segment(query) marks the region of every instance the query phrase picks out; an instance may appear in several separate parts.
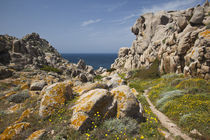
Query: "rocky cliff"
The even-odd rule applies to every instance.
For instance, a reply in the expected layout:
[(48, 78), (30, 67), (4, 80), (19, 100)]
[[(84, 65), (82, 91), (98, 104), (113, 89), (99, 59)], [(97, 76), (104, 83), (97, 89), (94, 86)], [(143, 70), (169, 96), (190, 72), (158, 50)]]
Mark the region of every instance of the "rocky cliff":
[(185, 75), (198, 76), (202, 78), (209, 79), (210, 77), (210, 31), (209, 27), (210, 21), (210, 10), (209, 3), (207, 0), (203, 6), (198, 5), (198, 6), (186, 10), (178, 11), (161, 11), (157, 13), (148, 13), (144, 14), (138, 18), (136, 22), (131, 29), (132, 33), (136, 34), (136, 38), (133, 42), (131, 48), (124, 47), (119, 50), (118, 58), (114, 62), (111, 67), (117, 69), (121, 71), (128, 71), (137, 69), (142, 68), (148, 68), (157, 58), (160, 62), (159, 69), (161, 73), (184, 73)]
[(0, 35), (0, 79), (3, 79), (11, 76), (12, 74), (13, 73), (9, 70), (13, 70), (13, 72), (20, 71), (28, 69), (34, 70), (38, 70), (42, 69), (47, 70), (51, 70), (56, 72), (62, 74), (67, 77), (77, 77), (81, 78), (83, 82), (91, 81), (93, 80), (95, 73), (93, 67), (91, 66), (86, 65), (84, 61), (82, 60), (79, 61), (78, 64), (73, 64), (61, 57), (61, 56), (54, 47), (52, 47), (48, 41), (44, 39), (40, 38), (39, 34), (35, 33), (33, 33), (25, 36), (21, 39), (14, 37), (6, 35)]

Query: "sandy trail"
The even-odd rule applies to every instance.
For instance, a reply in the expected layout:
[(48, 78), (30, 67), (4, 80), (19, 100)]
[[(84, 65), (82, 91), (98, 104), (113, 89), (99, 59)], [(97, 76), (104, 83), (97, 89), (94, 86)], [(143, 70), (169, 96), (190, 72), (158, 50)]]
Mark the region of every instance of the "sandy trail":
[(165, 115), (161, 112), (157, 110), (148, 97), (147, 92), (148, 94), (149, 90), (145, 90), (144, 93), (144, 95), (146, 99), (149, 104), (152, 111), (157, 117), (161, 123), (163, 127), (167, 128), (172, 135), (176, 137), (176, 136), (180, 136), (181, 137), (185, 140), (192, 140), (192, 138), (191, 138), (187, 135), (181, 132), (181, 129), (175, 124)]

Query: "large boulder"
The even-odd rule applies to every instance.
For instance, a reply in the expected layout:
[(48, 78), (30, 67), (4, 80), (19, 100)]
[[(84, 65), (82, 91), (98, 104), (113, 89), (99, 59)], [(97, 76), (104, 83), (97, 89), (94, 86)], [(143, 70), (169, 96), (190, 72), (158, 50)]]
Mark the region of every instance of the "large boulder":
[(11, 77), (13, 75), (13, 71), (4, 66), (0, 66), (0, 80), (3, 79)]
[(200, 6), (199, 6), (195, 8), (192, 18), (190, 19), (190, 23), (193, 25), (202, 24), (202, 22), (204, 18), (204, 8)]
[(71, 82), (62, 82), (60, 83), (56, 83), (47, 87), (43, 89), (41, 93), (43, 96), (40, 104), (39, 115), (44, 118), (49, 116), (54, 113), (55, 109), (64, 105), (66, 101), (67, 101), (73, 98), (72, 84)]
[(110, 92), (108, 90), (102, 89), (94, 89), (96, 90), (92, 90), (86, 93), (81, 96), (80, 97), (72, 108), (73, 110), (73, 115), (71, 119), (71, 127), (72, 127), (76, 130), (84, 131), (90, 129), (93, 124), (90, 122), (94, 120), (94, 114), (98, 113), (101, 116), (105, 116), (105, 114), (108, 114), (109, 108), (112, 104), (113, 98), (112, 100), (112, 96), (110, 96)]
[(141, 106), (134, 94), (135, 94), (129, 87), (125, 85), (122, 85), (118, 87), (111, 90), (111, 92), (114, 97), (114, 102), (116, 102), (117, 106), (117, 118), (130, 117), (135, 119), (139, 121), (141, 121), (143, 116), (142, 117), (142, 112), (139, 111), (143, 109), (139, 107)]
[(115, 75), (112, 75), (105, 79), (103, 79), (105, 83), (106, 82), (107, 82), (107, 86), (110, 88), (114, 88), (121, 85), (126, 85), (126, 81), (119, 77), (118, 74), (113, 74)]
[(35, 82), (31, 84), (30, 89), (33, 90), (42, 90), (43, 89), (46, 84), (47, 86), (47, 83), (43, 80), (41, 81)]
[(71, 127), (75, 129), (75, 130), (86, 131), (93, 128), (93, 124), (95, 124), (95, 120), (100, 121), (102, 121), (109, 118), (118, 118), (120, 119), (126, 117), (130, 117), (137, 120), (138, 121), (142, 121), (142, 109), (141, 105), (136, 98), (134, 94), (136, 94), (134, 90), (129, 90), (131, 89), (127, 86), (123, 85), (113, 89), (110, 93), (108, 90), (104, 89), (97, 89), (91, 90), (86, 93), (82, 94), (75, 104), (72, 108), (73, 112), (73, 115), (71, 119)]

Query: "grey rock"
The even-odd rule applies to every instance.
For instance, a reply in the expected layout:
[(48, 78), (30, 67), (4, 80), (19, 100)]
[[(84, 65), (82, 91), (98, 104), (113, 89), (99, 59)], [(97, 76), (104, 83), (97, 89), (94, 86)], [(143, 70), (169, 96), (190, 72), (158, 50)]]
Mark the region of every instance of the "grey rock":
[(204, 11), (203, 7), (199, 6), (200, 7), (196, 7), (193, 14), (192, 18), (190, 19), (190, 23), (193, 25), (202, 24), (203, 18), (204, 20)]
[(39, 82), (35, 82), (31, 84), (30, 89), (32, 90), (36, 90), (34, 91), (39, 90), (41, 91), (44, 87), (45, 86), (48, 84), (44, 81), (37, 81)]
[(13, 71), (12, 71), (6, 67), (4, 66), (0, 66), (0, 79), (3, 79), (11, 77), (13, 75)]

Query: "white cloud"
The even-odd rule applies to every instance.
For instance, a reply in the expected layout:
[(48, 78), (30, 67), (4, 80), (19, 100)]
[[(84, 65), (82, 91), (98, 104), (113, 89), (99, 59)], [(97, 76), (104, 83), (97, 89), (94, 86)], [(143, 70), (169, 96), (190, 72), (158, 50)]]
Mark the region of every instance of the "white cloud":
[(118, 3), (114, 5), (109, 6), (107, 9), (108, 12), (111, 12), (118, 8), (119, 8), (125, 5), (126, 3), (127, 5), (127, 1), (123, 1), (125, 2)]
[(91, 20), (84, 21), (81, 26), (84, 26), (82, 27), (92, 24), (97, 23), (101, 21), (101, 19), (97, 19), (95, 20), (89, 19)]
[(166, 3), (158, 5), (154, 5), (151, 7), (143, 8), (141, 11), (142, 15), (144, 13), (152, 12), (155, 12), (163, 10), (178, 10), (186, 8), (193, 5), (194, 4), (199, 1), (201, 2), (201, 0), (176, 0)]
[(118, 23), (120, 24), (123, 24), (128, 22), (129, 21), (131, 20), (129, 19), (135, 18), (139, 16), (139, 14), (133, 14), (126, 16), (121, 19), (115, 20), (113, 21)]

